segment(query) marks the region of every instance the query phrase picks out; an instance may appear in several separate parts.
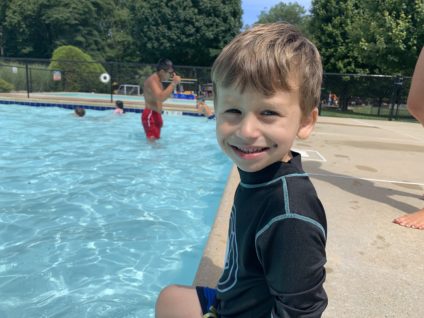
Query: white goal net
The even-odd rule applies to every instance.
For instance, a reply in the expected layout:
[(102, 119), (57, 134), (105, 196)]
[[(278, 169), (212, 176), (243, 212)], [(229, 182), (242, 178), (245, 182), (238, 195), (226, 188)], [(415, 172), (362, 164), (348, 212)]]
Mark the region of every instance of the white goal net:
[(140, 86), (138, 85), (125, 84), (121, 84), (118, 89), (118, 94), (125, 95), (140, 95)]

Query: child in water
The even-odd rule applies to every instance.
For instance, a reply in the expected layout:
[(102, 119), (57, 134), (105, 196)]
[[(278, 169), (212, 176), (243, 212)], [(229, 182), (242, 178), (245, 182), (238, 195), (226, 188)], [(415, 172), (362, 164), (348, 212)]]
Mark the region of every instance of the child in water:
[(120, 115), (125, 113), (124, 106), (123, 102), (121, 100), (117, 100), (115, 103), (115, 108), (114, 113)]
[(209, 119), (214, 119), (215, 117), (215, 115), (211, 109), (206, 105), (205, 100), (203, 97), (198, 97), (196, 104), (196, 109), (202, 114)]
[(74, 114), (78, 117), (82, 117), (85, 116), (85, 109), (81, 107), (76, 107), (74, 110)]

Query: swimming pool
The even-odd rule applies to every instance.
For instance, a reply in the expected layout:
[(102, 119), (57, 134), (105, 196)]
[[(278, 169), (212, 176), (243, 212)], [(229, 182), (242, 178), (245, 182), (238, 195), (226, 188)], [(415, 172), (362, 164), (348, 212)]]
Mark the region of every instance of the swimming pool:
[[(77, 98), (88, 99), (93, 99), (101, 100), (110, 101), (111, 95), (109, 94), (87, 93), (79, 92), (55, 92), (51, 93), (42, 93), (41, 95), (55, 96), (62, 97), (69, 97), (79, 99)], [(196, 100), (190, 99), (185, 99), (169, 98), (163, 103), (166, 104), (187, 105), (191, 105), (196, 106)], [(113, 95), (113, 100), (133, 101), (137, 101), (144, 102), (144, 96), (118, 95)], [(206, 100), (205, 102), (208, 106), (213, 107), (213, 100)], [(33, 93), (30, 95), (35, 96), (40, 95), (37, 93)]]
[(155, 300), (160, 289), (170, 283), (191, 284), (198, 266), (205, 243), (214, 218), (231, 164), (219, 150), (214, 137), (214, 122), (198, 117), (164, 115), (164, 126), (161, 139), (155, 144), (148, 144), (141, 127), (139, 114), (129, 113), (119, 117), (109, 112), (88, 111), (83, 119), (75, 117), (69, 109), (0, 105), (0, 153), (0, 278), (0, 317), (153, 317)]

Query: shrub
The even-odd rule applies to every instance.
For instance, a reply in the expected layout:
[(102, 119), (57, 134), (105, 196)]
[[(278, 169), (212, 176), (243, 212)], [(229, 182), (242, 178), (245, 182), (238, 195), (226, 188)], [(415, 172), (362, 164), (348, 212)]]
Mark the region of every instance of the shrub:
[(53, 52), (52, 60), (49, 66), (50, 70), (54, 71), (58, 70), (62, 72), (62, 79), (64, 83), (65, 90), (70, 91), (81, 91), (90, 92), (94, 91), (99, 92), (106, 92), (110, 89), (109, 83), (102, 83), (100, 80), (100, 75), (106, 72), (105, 68), (99, 63), (94, 61), (91, 56), (85, 53), (79, 48), (72, 46), (61, 46)]
[(9, 92), (13, 90), (14, 90), (14, 88), (13, 84), (10, 83), (2, 79), (0, 79), (0, 92)]

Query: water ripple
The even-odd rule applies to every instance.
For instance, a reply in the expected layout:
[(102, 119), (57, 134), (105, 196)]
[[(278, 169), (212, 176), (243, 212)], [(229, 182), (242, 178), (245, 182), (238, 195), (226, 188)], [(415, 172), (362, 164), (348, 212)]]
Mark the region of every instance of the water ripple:
[(106, 112), (88, 111), (86, 117), (79, 119), (74, 117), (69, 110), (10, 106), (6, 116), (0, 116), (2, 123), (0, 134), (0, 168), (0, 287), (0, 317), (58, 317), (63, 318), (86, 317), (153, 317), (155, 300), (160, 289), (169, 283), (191, 284), (229, 171), (230, 163), (219, 151), (214, 135), (214, 123), (184, 116), (164, 116), (163, 138), (154, 145), (147, 143), (141, 128), (139, 114), (126, 114), (120, 118)]

